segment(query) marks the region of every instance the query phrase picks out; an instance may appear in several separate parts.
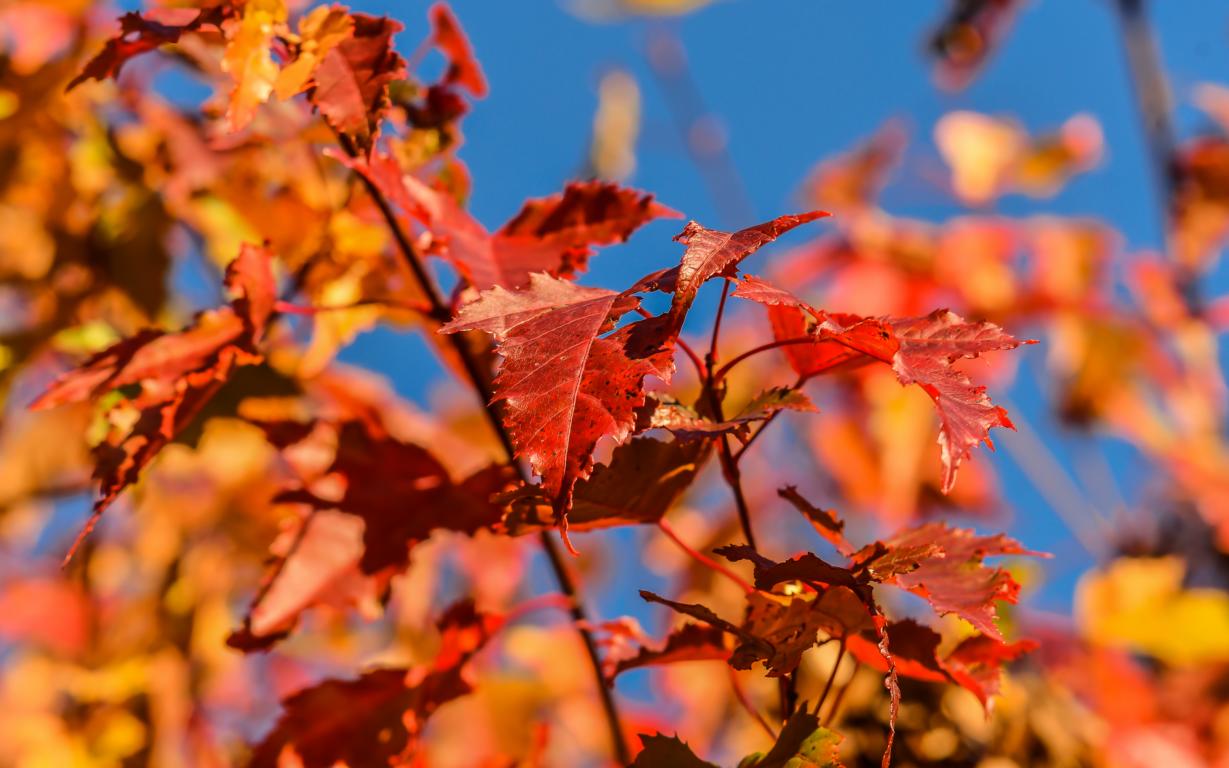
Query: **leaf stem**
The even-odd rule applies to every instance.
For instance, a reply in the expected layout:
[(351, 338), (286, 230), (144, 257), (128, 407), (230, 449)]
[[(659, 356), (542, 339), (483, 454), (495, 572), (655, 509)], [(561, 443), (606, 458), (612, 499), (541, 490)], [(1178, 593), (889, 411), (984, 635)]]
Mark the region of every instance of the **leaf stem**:
[[(682, 349), (693, 365), (699, 378), (702, 382), (708, 379), (708, 368), (695, 350), (680, 336), (676, 340), (678, 347)], [(652, 313), (646, 310), (642, 307), (637, 307), (634, 311), (646, 319), (650, 319), (655, 317)]]
[(849, 679), (845, 684), (838, 689), (832, 705), (827, 716), (822, 723), (826, 727), (832, 725), (840, 708), (846, 693), (852, 686), (858, 670), (859, 663), (855, 657), (853, 670)]
[(714, 373), (714, 378), (718, 381), (724, 380), (731, 369), (739, 363), (755, 355), (774, 349), (785, 346), (816, 343), (817, 339), (811, 335), (771, 341), (758, 346), (739, 354), (723, 365)]
[(827, 698), (831, 690), (838, 671), (846, 652), (846, 642), (843, 636), (840, 642), (838, 654), (823, 690), (815, 705), (814, 714), (818, 717), (820, 709)]
[[(569, 602), (569, 614), (587, 652), (608, 728), (615, 760), (621, 765), (629, 764), (631, 757), (612, 690), (607, 685), (601, 669), (601, 660), (594, 637), (589, 629), (590, 623), (576, 584), (555, 541), (546, 530), (539, 534), (539, 540), (560, 590)], [(442, 324), (452, 319), (452, 313), (390, 205), (378, 188), (363, 173), (357, 175), (372, 198), (393, 235), (403, 259), (418, 281), (430, 305), (430, 317)], [(517, 461), (514, 445), (500, 418), (486, 374), (460, 334), (449, 334), (448, 338), (463, 366), (471, 384), (481, 400), (486, 418), (508, 457), (509, 463), (516, 468), (523, 481), (527, 483), (529, 478), (523, 466)], [(351, 158), (359, 156), (356, 148), (342, 135), (340, 141), (343, 149)]]
[(752, 718), (767, 734), (775, 742), (778, 737), (777, 733), (758, 710), (753, 705), (738, 679), (736, 670), (727, 666), (730, 682), (736, 699)]
[[(716, 440), (723, 477), (730, 488), (734, 498), (741, 528), (748, 545), (756, 550), (756, 544), (751, 522), (749, 506), (742, 487), (740, 471), (731, 451), (728, 434), (720, 434)], [(724, 421), (720, 399), (717, 395), (711, 377), (706, 388), (717, 421)]]
[[(755, 549), (756, 545), (750, 517), (750, 512), (741, 483), (741, 477), (729, 443), (728, 435), (722, 434), (716, 438), (723, 477), (731, 489), (737, 509), (740, 525), (748, 545)], [(729, 281), (723, 281), (723, 289), (715, 320), (706, 362), (709, 374), (704, 383), (704, 392), (708, 399), (713, 418), (718, 422), (724, 422), (722, 397), (718, 392), (719, 379), (713, 375), (716, 359), (716, 352), (721, 321), (729, 288)]]
[(1196, 267), (1176, 261), (1172, 245), (1172, 205), (1176, 179), (1174, 162), (1175, 156), (1175, 133), (1171, 115), (1172, 107), (1169, 88), (1154, 36), (1147, 18), (1144, 0), (1117, 0), (1114, 4), (1119, 19), (1127, 61), (1149, 158), (1161, 217), (1162, 239), (1175, 262), (1177, 287), (1191, 314), (1198, 315), (1201, 304)]
[[(728, 297), (730, 284), (729, 280), (722, 279), (722, 290), (715, 318), (710, 342), (710, 346), (706, 362), (711, 371), (716, 364), (717, 360), (717, 352), (720, 329)], [(722, 377), (715, 377), (719, 382)]]
[(662, 533), (686, 553), (702, 565), (726, 577), (735, 583), (748, 594), (754, 592), (756, 589), (731, 570), (716, 561), (693, 548), (681, 539), (669, 523), (663, 519), (658, 521), (658, 526)]

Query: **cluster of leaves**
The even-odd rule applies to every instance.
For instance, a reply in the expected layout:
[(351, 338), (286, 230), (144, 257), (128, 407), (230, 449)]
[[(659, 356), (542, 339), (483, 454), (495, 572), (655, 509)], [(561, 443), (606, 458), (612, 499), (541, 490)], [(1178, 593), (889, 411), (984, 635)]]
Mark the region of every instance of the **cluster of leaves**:
[[(1216, 361), (1207, 354), (1215, 315), (1189, 302), (1185, 282), (1229, 233), (1216, 137), (1181, 150), (1171, 212), (1180, 268), (1150, 258), (1131, 265), (1137, 306), (1119, 306), (1104, 277), (1116, 241), (1093, 222), (970, 216), (939, 226), (889, 216), (877, 201), (906, 144), (893, 123), (851, 154), (822, 163), (806, 186), (809, 211), (726, 232), (689, 221), (676, 236), (680, 260), (615, 291), (577, 283), (595, 253), (677, 213), (636, 189), (593, 179), (529, 201), (493, 232), (468, 211), (461, 121), (488, 84), (459, 22), (444, 3), (430, 8), (426, 40), (409, 62), (395, 50), (401, 23), (328, 5), (296, 13), (282, 0), (239, 0), (126, 14), (91, 59), (88, 25), (67, 11), (5, 15), (21, 30), (44, 25), (72, 43), (16, 50), (0, 66), (0, 95), (15, 94), (27, 119), (0, 120), (0, 140), (15, 153), (0, 209), (25, 257), (0, 248), (1, 305), (15, 309), (0, 330), (0, 382), (33, 410), (6, 419), (0, 450), (0, 504), (6, 523), (35, 500), (98, 489), (77, 541), (61, 549), (78, 581), (41, 575), (0, 583), (0, 635), (48, 651), (16, 670), (56, 680), (37, 701), (0, 691), (15, 716), (0, 734), (43, 733), (42, 757), (62, 764), (88, 751), (121, 761), (245, 760), (254, 767), (449, 763), (439, 731), (465, 734), (463, 763), (581, 764), (600, 754), (640, 767), (709, 765), (655, 716), (621, 717), (613, 691), (620, 676), (650, 667), (667, 680), (700, 663), (729, 665), (733, 696), (772, 737), (716, 739), (716, 695), (678, 724), (700, 751), (747, 755), (740, 766), (832, 766), (942, 756), (926, 732), (959, 731), (969, 754), (1007, 751), (1022, 740), (977, 738), (938, 696), (973, 698), (983, 719), (999, 696), (1011, 712), (1044, 701), (1066, 706), (1052, 679), (1084, 698), (1112, 735), (1077, 734), (1088, 753), (1114, 737), (1144, 750), (1186, 717), (1211, 733), (1215, 712), (1139, 704), (1153, 685), (1181, 686), (1126, 656), (1132, 650), (1169, 665), (1206, 664), (1199, 689), (1213, 695), (1229, 629), (1224, 593), (1186, 589), (1178, 559), (1124, 562), (1081, 585), (1081, 637), (1044, 625), (1029, 628), (1062, 652), (1044, 651), (1027, 696), (1001, 682), (1001, 670), (1038, 647), (1000, 623), (999, 610), (1018, 601), (1021, 583), (987, 557), (1035, 555), (1010, 538), (918, 519), (921, 510), (995, 504), (987, 463), (966, 464), (973, 448), (1013, 422), (975, 377), (971, 361), (1027, 344), (1003, 329), (1046, 323), (1061, 359), (1061, 411), (1073, 424), (1108, 424), (1158, 462), (1223, 541), (1229, 529)], [(1098, 162), (1102, 137), (1092, 118), (1075, 116), (1052, 135), (1033, 136), (1011, 121), (965, 112), (948, 115), (934, 129), (957, 199), (978, 208), (1012, 192), (1044, 197)], [(687, 619), (657, 642), (629, 621), (588, 619), (571, 567), (554, 552), (554, 530), (586, 566), (603, 548), (573, 545), (571, 534), (617, 526), (656, 527), (690, 556), (678, 596), (640, 595)], [(473, 390), (474, 411), (421, 414), (333, 357), (355, 334), (381, 323), (420, 330), (460, 387)], [(772, 502), (753, 491), (806, 479), (810, 458), (861, 533), (876, 511), (891, 529), (865, 547), (851, 545), (844, 520), (787, 484), (777, 493), (837, 557), (798, 548), (776, 560), (755, 540)], [(955, 2), (931, 41), (941, 83), (962, 87), (1007, 31), (1018, 2)], [(216, 270), (226, 298), (178, 323), (165, 289), (172, 259)], [(218, 85), (216, 96), (199, 113), (162, 102), (146, 75), (169, 60)], [(689, 505), (724, 481), (734, 502), (701, 547), (688, 546), (670, 522), (695, 524)], [(525, 535), (540, 536), (562, 594), (526, 598)], [(749, 274), (743, 264), (780, 237), (829, 215), (827, 233)], [(1156, 616), (1211, 628), (1198, 645), (1146, 627)], [(1136, 694), (1118, 710), (1096, 683), (1117, 674)], [(243, 727), (217, 737), (217, 715), (272, 723), (260, 736)], [(520, 620), (545, 608), (568, 613), (557, 632)], [(705, 286), (722, 294), (715, 319), (692, 311)], [(129, 509), (94, 537), (95, 523), (121, 498)], [(635, 3), (626, 12), (683, 10), (699, 3)], [(275, 684), (239, 694), (241, 670)], [(561, 721), (579, 745), (560, 745), (545, 723)], [(711, 321), (707, 353), (696, 352), (695, 327)], [(438, 78), (419, 76), (427, 54), (441, 58)], [(1060, 738), (1038, 732), (1027, 741), (1049, 750)], [(1211, 89), (1202, 98), (1214, 116), (1225, 98)], [(642, 735), (635, 755), (623, 743), (631, 728)], [(1030, 265), (1022, 277), (1010, 267), (1021, 251)], [(494, 735), (473, 735), (483, 711)]]

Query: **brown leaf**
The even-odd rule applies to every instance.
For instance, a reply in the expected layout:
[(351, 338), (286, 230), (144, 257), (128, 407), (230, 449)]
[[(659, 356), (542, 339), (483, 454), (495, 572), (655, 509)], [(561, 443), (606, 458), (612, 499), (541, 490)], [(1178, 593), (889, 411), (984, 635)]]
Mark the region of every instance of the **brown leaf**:
[(854, 552), (853, 548), (844, 537), (844, 521), (840, 520), (834, 511), (824, 510), (814, 506), (799, 494), (795, 486), (787, 486), (778, 490), (778, 495), (792, 504), (812, 525), (821, 536), (832, 544), (841, 555), (849, 556)]
[(616, 660), (608, 677), (611, 684), (619, 674), (632, 669), (690, 661), (707, 660), (727, 660), (730, 654), (723, 641), (724, 634), (720, 629), (688, 623), (670, 633), (659, 648), (643, 647), (633, 656)]

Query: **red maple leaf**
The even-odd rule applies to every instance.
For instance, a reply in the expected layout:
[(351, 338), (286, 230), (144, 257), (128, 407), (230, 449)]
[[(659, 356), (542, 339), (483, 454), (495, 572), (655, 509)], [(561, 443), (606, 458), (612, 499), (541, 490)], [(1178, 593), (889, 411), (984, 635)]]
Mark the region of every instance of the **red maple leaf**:
[(985, 352), (1013, 349), (1023, 343), (992, 323), (969, 323), (948, 310), (938, 310), (923, 318), (889, 320), (901, 347), (890, 363), (902, 384), (917, 384), (933, 399), (941, 419), (939, 438), (944, 466), (943, 491), (948, 492), (954, 484), (959, 465), (969, 454), (971, 448), (982, 441), (994, 448), (987, 431), (994, 426), (1014, 428), (1004, 409), (993, 404), (985, 393), (985, 387), (973, 385), (966, 375), (951, 366), (960, 358), (973, 358)]
[(30, 405), (33, 410), (94, 398), (122, 387), (141, 385), (138, 396), (111, 409), (110, 416), (135, 409), (136, 419), (121, 419), (127, 426), (114, 426), (108, 436), (94, 449), (96, 461), (94, 477), (100, 481), (100, 490), (91, 516), (66, 556), (67, 561), (107, 507), (131, 484), (159, 451), (191, 422), (238, 366), (256, 364), (263, 360), (258, 348), (273, 312), (276, 297), (269, 250), (245, 244), (227, 270), (225, 284), (235, 297), (229, 306), (199, 314), (193, 325), (174, 334), (150, 329), (118, 342), (87, 360), (79, 367), (62, 375), (48, 390)]
[(724, 633), (718, 628), (688, 623), (670, 633), (664, 641), (655, 647), (643, 646), (632, 656), (611, 660), (608, 678), (611, 684), (618, 675), (632, 669), (690, 661), (709, 660), (727, 660), (730, 654), (723, 641)]
[(392, 36), (403, 28), (400, 23), (387, 18), (357, 13), (351, 15), (355, 25), (351, 36), (327, 51), (314, 72), (314, 86), (308, 96), (331, 128), (349, 140), (366, 154), (372, 148), (381, 120), (389, 105), (388, 86), (391, 81), (406, 77), (405, 62), (392, 46)]
[(432, 43), (448, 58), (448, 70), (444, 77), (445, 83), (458, 85), (467, 89), (475, 98), (484, 98), (487, 94), (487, 83), (466, 36), (455, 16), (446, 3), (440, 2), (432, 6), (430, 13), (432, 28)]
[(355, 766), (383, 766), (416, 751), (416, 739), (432, 714), (443, 704), (467, 694), (472, 690), (464, 675), (466, 663), (483, 647), (502, 623), (502, 618), (477, 612), (469, 600), (452, 605), (437, 623), (442, 637), (441, 648), (433, 664), (424, 670), (390, 668), (371, 670), (356, 680), (328, 680), (294, 694), (283, 702), (283, 714), (273, 729), (253, 751), (249, 768), (274, 768), (282, 764), (283, 754), (294, 754), (303, 768), (330, 768), (339, 763)]
[(980, 536), (968, 529), (950, 528), (944, 523), (929, 523), (903, 532), (882, 543), (882, 548), (869, 547), (854, 556), (854, 561), (862, 567), (874, 568), (881, 558), (903, 552), (908, 554), (897, 559), (905, 564), (880, 573), (879, 580), (908, 590), (926, 599), (939, 614), (953, 613), (965, 619), (985, 635), (1001, 640), (1001, 635), (995, 623), (996, 616), (995, 603), (1000, 600), (1013, 603), (1018, 599), (1019, 585), (1005, 569), (986, 566), (982, 562), (985, 557), (1000, 555), (1044, 555), (1026, 550), (1006, 535)]
[(891, 365), (902, 385), (918, 384), (933, 400), (940, 417), (939, 441), (944, 469), (942, 490), (946, 493), (953, 487), (960, 464), (980, 441), (993, 448), (988, 430), (997, 426), (1013, 428), (1005, 410), (992, 404), (983, 387), (974, 385), (965, 374), (952, 366), (959, 359), (976, 357), (985, 352), (1008, 350), (1033, 341), (1020, 341), (991, 322), (972, 323), (945, 309), (920, 318), (865, 318), (854, 315), (821, 312), (787, 291), (750, 275), (741, 279), (733, 295), (767, 305), (774, 333), (792, 367), (803, 378), (874, 360)]
[(362, 521), (352, 515), (323, 508), (306, 514), (297, 528), (275, 541), (273, 548), (277, 557), (259, 592), (247, 611), (241, 628), (231, 633), (226, 641), (229, 646), (247, 652), (267, 650), (290, 634), (305, 611), (316, 605), (350, 606), (375, 603), (387, 593), (390, 572), (372, 576), (363, 575), (358, 566), (364, 551)]
[(504, 508), (489, 501), (510, 479), (505, 467), (494, 466), (461, 483), (454, 483), (444, 466), (425, 448), (399, 440), (367, 424), (352, 421), (342, 424), (337, 433), (338, 447), (329, 473), (344, 479), (345, 489), (339, 499), (323, 499), (305, 490), (284, 492), (278, 500), (305, 502), (319, 509), (338, 509), (364, 520), (363, 551), (359, 564), (364, 573), (375, 574), (389, 568), (402, 570), (408, 565), (410, 550), (437, 529), (472, 534), (479, 530), (494, 528), (503, 518)]
[(659, 343), (640, 347), (639, 331), (654, 333), (653, 321), (640, 321), (608, 334), (615, 322), (638, 303), (635, 298), (602, 289), (584, 287), (536, 272), (525, 290), (513, 292), (497, 286), (461, 308), (455, 320), (440, 329), (443, 333), (480, 329), (494, 336), (502, 362), (494, 387), (495, 402), (502, 403), (502, 419), (519, 454), (542, 479), (542, 488), (551, 498), (566, 534), (566, 512), (570, 508), (575, 481), (588, 476), (594, 466), (592, 451), (603, 437), (622, 443), (634, 430), (636, 410), (645, 402), (644, 377), (650, 374), (667, 381), (674, 370), (670, 350)]
[(569, 183), (563, 192), (526, 202), (520, 212), (493, 234), (459, 204), (453, 195), (436, 189), (411, 174), (403, 173), (394, 158), (378, 153), (367, 161), (331, 155), (371, 181), (393, 204), (422, 223), (433, 236), (432, 249), (448, 260), (474, 287), (483, 290), (497, 286), (520, 288), (528, 284), (530, 273), (544, 272), (554, 276), (570, 276), (585, 269), (593, 248), (623, 242), (642, 225), (656, 218), (679, 216), (674, 210), (655, 202), (652, 195), (602, 181)]
[(670, 313), (676, 331), (681, 325), (702, 284), (719, 275), (733, 277), (733, 270), (742, 260), (782, 235), (800, 225), (830, 215), (822, 211), (813, 211), (802, 214), (785, 216), (731, 233), (710, 229), (691, 220), (674, 239), (687, 246), (678, 266), (650, 274), (640, 280), (627, 293), (633, 293), (660, 290), (674, 293)]
[[(125, 64), (132, 58), (156, 49), (163, 45), (177, 43), (183, 34), (196, 31), (207, 25), (217, 28), (232, 9), (227, 3), (193, 12), (192, 9), (162, 9), (144, 14), (133, 12), (126, 13), (120, 19), (121, 33), (106, 42), (102, 50), (89, 61), (82, 70), (65, 88), (69, 91), (89, 79), (103, 80), (117, 77)], [(184, 18), (184, 23), (173, 23), (176, 18)]]

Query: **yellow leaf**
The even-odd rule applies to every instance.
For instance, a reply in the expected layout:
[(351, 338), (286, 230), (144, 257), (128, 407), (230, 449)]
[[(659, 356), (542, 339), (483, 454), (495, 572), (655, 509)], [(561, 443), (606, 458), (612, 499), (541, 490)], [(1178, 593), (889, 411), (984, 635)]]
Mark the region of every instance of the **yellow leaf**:
[(226, 30), (228, 42), (222, 63), (222, 69), (230, 74), (234, 84), (230, 97), (226, 117), (228, 129), (233, 132), (241, 130), (251, 121), (257, 107), (269, 98), (279, 74), (279, 67), (272, 57), (271, 46), (274, 36), (286, 22), (287, 12), (284, 0), (250, 0), (244, 5), (241, 18), (235, 23), (228, 24)]
[(941, 154), (952, 170), (953, 191), (963, 200), (974, 205), (986, 204), (999, 193), (1024, 146), (1026, 139), (1023, 131), (1015, 122), (967, 111), (956, 111), (943, 116), (935, 126), (935, 140)]
[(590, 153), (590, 164), (597, 177), (614, 181), (621, 181), (629, 178), (635, 167), (635, 148), (640, 126), (640, 93), (635, 79), (628, 73), (622, 70), (615, 70), (603, 76), (599, 86), (599, 101), (593, 124), (593, 135)]
[(1217, 589), (1184, 588), (1182, 584), (1186, 564), (1178, 557), (1159, 558), (1119, 558), (1104, 571), (1089, 573), (1083, 577), (1076, 591), (1076, 615), (1086, 637), (1097, 643), (1142, 652), (1174, 665), (1192, 665), (1229, 659), (1229, 595)]
[(273, 88), (278, 98), (283, 100), (291, 98), (306, 88), (318, 64), (327, 52), (352, 34), (354, 24), (353, 19), (346, 11), (338, 7), (319, 6), (299, 22), (299, 54), (278, 73)]

